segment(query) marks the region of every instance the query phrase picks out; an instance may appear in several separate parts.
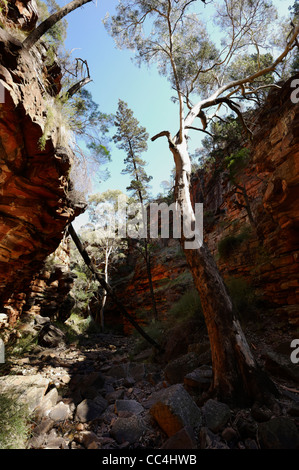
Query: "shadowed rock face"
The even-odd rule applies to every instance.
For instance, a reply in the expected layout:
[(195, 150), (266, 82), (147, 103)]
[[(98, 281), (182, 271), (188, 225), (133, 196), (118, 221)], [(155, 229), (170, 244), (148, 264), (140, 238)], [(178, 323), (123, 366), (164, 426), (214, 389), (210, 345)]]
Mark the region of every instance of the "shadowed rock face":
[[(219, 242), (240, 233), (245, 226), (250, 227), (248, 215), (245, 209), (238, 206), (235, 201), (244, 202), (230, 182), (228, 177), (221, 169), (221, 160), (216, 173), (213, 169), (207, 172), (199, 171), (194, 177), (192, 183), (192, 196), (194, 202), (204, 201), (204, 234), (206, 242), (216, 259), (221, 272), (225, 278), (244, 278), (255, 290), (274, 310), (291, 324), (299, 325), (298, 311), (299, 297), (298, 265), (299, 189), (299, 104), (291, 102), (292, 81), (298, 79), (298, 74), (285, 83), (278, 89), (271, 92), (264, 106), (256, 112), (252, 119), (253, 137), (251, 145), (252, 160), (240, 176), (239, 182), (245, 185), (260, 239), (252, 229), (248, 238), (225, 257), (219, 256)], [(222, 159), (226, 156), (224, 149)]]
[(5, 86), (5, 102), (0, 105), (0, 307), (14, 293), (23, 292), (35, 273), (39, 271), (45, 258), (56, 249), (62, 238), (64, 229), (84, 208), (84, 203), (75, 195), (69, 175), (74, 156), (70, 148), (61, 143), (59, 124), (53, 128), (42, 150), (39, 140), (43, 135), (53, 95), (53, 86), (58, 91), (59, 74), (56, 65), (54, 77), (49, 74), (49, 70), (44, 66), (45, 50), (42, 46), (33, 49), (30, 53), (22, 50), (21, 43), (4, 30), (0, 30), (0, 86)]
[(13, 0), (4, 5), (4, 13), (6, 17), (6, 23), (14, 25), (25, 31), (29, 31), (33, 29), (36, 25), (38, 18), (37, 4), (35, 0)]

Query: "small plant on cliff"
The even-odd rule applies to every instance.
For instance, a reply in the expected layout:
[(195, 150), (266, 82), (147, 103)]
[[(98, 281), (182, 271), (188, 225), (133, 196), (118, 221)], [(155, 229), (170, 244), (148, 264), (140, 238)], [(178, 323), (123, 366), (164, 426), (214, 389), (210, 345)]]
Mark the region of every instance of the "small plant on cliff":
[(220, 240), (218, 244), (218, 253), (220, 257), (224, 259), (228, 259), (231, 254), (245, 241), (249, 239), (251, 234), (251, 229), (247, 226), (242, 229), (242, 230), (239, 234), (233, 235), (229, 235)]
[(245, 323), (256, 318), (257, 309), (258, 303), (258, 298), (255, 293), (253, 289), (246, 279), (242, 278), (229, 277), (226, 281), (226, 285), (233, 301), (236, 310), (242, 322)]

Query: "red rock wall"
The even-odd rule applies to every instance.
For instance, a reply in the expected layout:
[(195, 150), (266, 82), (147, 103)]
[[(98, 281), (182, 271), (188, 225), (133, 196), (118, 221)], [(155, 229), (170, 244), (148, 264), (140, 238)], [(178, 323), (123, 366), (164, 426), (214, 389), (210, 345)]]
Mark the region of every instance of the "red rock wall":
[(0, 310), (12, 294), (18, 308), (24, 301), (23, 294), (35, 273), (39, 271), (45, 258), (56, 249), (62, 239), (64, 227), (76, 217), (83, 209), (83, 202), (72, 197), (71, 184), (68, 175), (74, 156), (70, 148), (61, 147), (59, 141), (59, 129), (54, 128), (46, 143), (45, 149), (42, 151), (39, 140), (43, 134), (47, 118), (50, 93), (46, 90), (50, 88), (53, 96), (53, 84), (57, 85), (60, 77), (55, 66), (55, 76), (51, 76), (44, 64), (45, 57), (43, 48), (33, 48), (31, 53), (22, 50), (21, 43), (4, 30), (0, 28), (0, 86), (5, 86), (5, 102), (0, 105)]
[(292, 103), (290, 98), (292, 90), (289, 80), (281, 89), (270, 93), (266, 105), (254, 117), (254, 132), (252, 144), (252, 160), (249, 166), (240, 176), (246, 187), (260, 240), (253, 229), (249, 238), (243, 241), (241, 245), (232, 251), (228, 259), (220, 259), (218, 251), (218, 242), (228, 236), (237, 234), (246, 226), (251, 226), (246, 210), (238, 208), (234, 201), (242, 202), (242, 198), (236, 194), (236, 189), (229, 180), (227, 174), (201, 171), (193, 178), (192, 193), (194, 202), (203, 202), (205, 216), (205, 240), (216, 258), (219, 268), (226, 278), (231, 277), (244, 278), (267, 303), (274, 312), (280, 314), (292, 324), (299, 324), (299, 258), (298, 253), (299, 241), (299, 104)]

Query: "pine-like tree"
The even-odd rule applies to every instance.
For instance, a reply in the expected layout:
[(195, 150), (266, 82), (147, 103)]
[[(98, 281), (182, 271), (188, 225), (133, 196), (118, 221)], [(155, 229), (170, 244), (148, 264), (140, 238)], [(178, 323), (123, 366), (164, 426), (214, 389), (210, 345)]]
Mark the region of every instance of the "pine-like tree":
[[(141, 154), (147, 150), (147, 141), (149, 136), (144, 127), (140, 126), (138, 121), (134, 116), (132, 111), (124, 101), (119, 100), (118, 105), (118, 109), (116, 114), (114, 123), (117, 129), (117, 133), (113, 136), (113, 140), (119, 149), (124, 150), (127, 156), (124, 160), (126, 167), (122, 170), (122, 174), (128, 174), (133, 177), (127, 189), (135, 200), (140, 203), (141, 207), (144, 227), (146, 228), (146, 204), (149, 200), (149, 183), (153, 177), (147, 175), (145, 168), (146, 162), (141, 158)], [(140, 239), (136, 245), (143, 256), (146, 264), (148, 278), (154, 318), (158, 316), (153, 286), (151, 271), (151, 247), (147, 229), (145, 229), (144, 238)]]

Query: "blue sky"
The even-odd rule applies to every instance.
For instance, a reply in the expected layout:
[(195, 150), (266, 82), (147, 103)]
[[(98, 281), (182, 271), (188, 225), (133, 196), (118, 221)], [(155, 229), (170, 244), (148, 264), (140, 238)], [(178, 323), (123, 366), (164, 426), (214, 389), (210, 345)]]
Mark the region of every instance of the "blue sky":
[[(68, 32), (66, 43), (66, 48), (73, 51), (73, 57), (80, 57), (88, 62), (91, 76), (93, 82), (86, 87), (92, 94), (94, 101), (99, 104), (101, 111), (115, 114), (119, 98), (124, 100), (133, 111), (140, 124), (146, 128), (150, 137), (163, 130), (168, 130), (175, 134), (178, 129), (178, 117), (177, 106), (170, 101), (172, 94), (170, 85), (166, 78), (160, 76), (155, 68), (137, 67), (132, 61), (133, 54), (125, 50), (116, 49), (114, 41), (107, 33), (102, 22), (107, 11), (113, 14), (113, 8), (117, 4), (117, 0), (98, 0), (97, 3), (90, 3), (67, 16)], [(154, 142), (148, 142), (148, 150), (142, 157), (148, 162), (147, 169), (148, 174), (153, 176), (152, 185), (152, 196), (163, 190), (160, 185), (163, 180), (168, 180), (173, 166), (173, 162), (166, 139), (161, 138)], [(106, 182), (99, 184), (94, 183), (93, 192), (102, 191), (108, 189), (121, 189), (124, 193), (129, 181), (129, 177), (120, 174), (124, 166), (123, 161), (126, 155), (111, 144), (111, 149), (112, 162), (109, 166), (111, 176)], [(293, 4), (295, 0), (274, 0), (281, 14), (287, 14), (289, 5)], [(200, 147), (200, 141), (204, 134), (192, 133), (192, 148)], [(88, 219), (84, 214), (77, 219), (75, 225), (78, 227)], [(61, 0), (60, 6), (68, 2)], [(203, 3), (199, 7), (204, 8)]]

